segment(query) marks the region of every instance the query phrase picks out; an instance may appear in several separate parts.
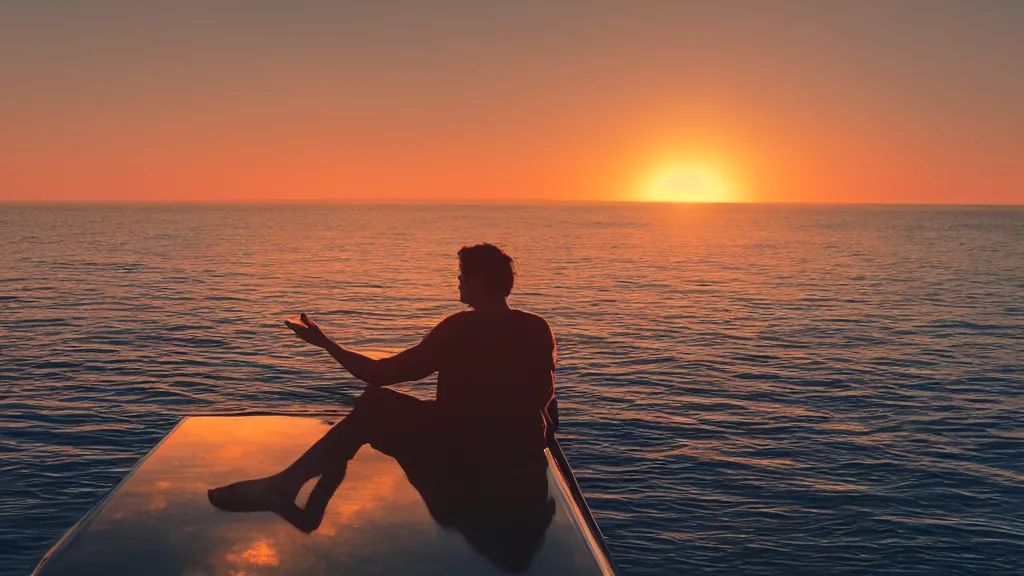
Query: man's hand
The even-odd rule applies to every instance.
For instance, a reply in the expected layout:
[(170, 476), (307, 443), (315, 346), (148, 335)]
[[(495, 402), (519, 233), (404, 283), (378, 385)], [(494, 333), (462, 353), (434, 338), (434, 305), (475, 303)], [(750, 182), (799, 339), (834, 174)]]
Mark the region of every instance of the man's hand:
[(325, 348), (330, 340), (315, 323), (310, 320), (305, 313), (300, 314), (300, 323), (289, 320), (285, 320), (285, 324), (297, 335), (306, 342), (318, 347)]

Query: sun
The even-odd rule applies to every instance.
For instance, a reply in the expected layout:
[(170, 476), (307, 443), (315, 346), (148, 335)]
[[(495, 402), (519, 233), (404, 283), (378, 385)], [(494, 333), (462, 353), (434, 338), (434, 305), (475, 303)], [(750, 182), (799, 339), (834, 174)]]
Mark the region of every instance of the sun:
[(696, 202), (711, 203), (739, 201), (738, 192), (734, 181), (727, 176), (725, 172), (711, 164), (699, 162), (682, 162), (665, 165), (651, 173), (641, 184), (637, 199), (641, 201), (656, 202)]

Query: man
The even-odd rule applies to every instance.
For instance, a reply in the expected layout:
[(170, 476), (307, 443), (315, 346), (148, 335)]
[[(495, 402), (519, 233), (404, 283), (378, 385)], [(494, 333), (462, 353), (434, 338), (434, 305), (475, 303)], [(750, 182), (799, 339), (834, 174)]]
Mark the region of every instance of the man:
[[(419, 344), (392, 357), (375, 360), (336, 344), (303, 313), (298, 322), (286, 321), (286, 325), (307, 343), (323, 348), (350, 373), (369, 385), (351, 413), (286, 469), (270, 477), (241, 482), (209, 491), (209, 500), (218, 508), (235, 511), (272, 510), (307, 532), (317, 529), (327, 503), (344, 477), (347, 462), (366, 443), (397, 459), (439, 523), (463, 528), (482, 524), (469, 511), (480, 509), (479, 502), (492, 502), (495, 483), (501, 487), (503, 509), (521, 515), (532, 509), (522, 523), (531, 535), (527, 548), (533, 549), (553, 515), (553, 503), (548, 499), (543, 450), (549, 429), (557, 424), (553, 375), (557, 348), (548, 324), (539, 316), (510, 308), (506, 301), (514, 282), (513, 259), (493, 244), (480, 244), (459, 249), (459, 299), (472, 309), (453, 314), (437, 325)], [(385, 388), (392, 384), (423, 379), (437, 371), (436, 401), (425, 401)], [(293, 504), (298, 492), (308, 480), (321, 476), (302, 511)], [(504, 561), (513, 565), (532, 555), (519, 550)], [(501, 541), (474, 530), (479, 541)]]

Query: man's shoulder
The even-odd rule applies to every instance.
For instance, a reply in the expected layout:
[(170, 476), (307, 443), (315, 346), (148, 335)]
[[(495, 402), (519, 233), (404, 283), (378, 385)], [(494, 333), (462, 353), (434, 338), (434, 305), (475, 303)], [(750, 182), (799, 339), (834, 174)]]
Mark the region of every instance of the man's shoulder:
[[(509, 312), (520, 325), (525, 324), (532, 327), (541, 328), (550, 331), (549, 325), (543, 317), (534, 313), (518, 309), (511, 309)], [(438, 326), (453, 327), (463, 324), (471, 323), (480, 314), (474, 310), (463, 310), (458, 312), (453, 313), (441, 320)]]
[(535, 331), (551, 334), (551, 328), (547, 321), (541, 315), (526, 311), (517, 309), (514, 312), (518, 314), (522, 320), (522, 322)]
[(547, 321), (543, 317), (538, 314), (531, 312), (519, 309), (515, 309), (514, 312), (518, 314), (525, 319), (530, 322), (547, 326)]
[[(547, 332), (552, 332), (548, 323), (541, 315), (518, 309), (513, 309), (509, 311), (518, 325), (528, 327), (535, 330), (541, 330)], [(479, 316), (479, 313), (473, 310), (463, 310), (449, 315), (439, 322), (436, 329), (449, 330), (456, 329), (461, 326), (473, 324), (475, 318)]]
[(471, 310), (462, 310), (451, 314), (444, 318), (439, 324), (449, 324), (456, 323), (464, 321), (472, 315), (473, 311)]
[(456, 329), (461, 325), (465, 323), (472, 311), (468, 310), (463, 310), (449, 315), (440, 321), (433, 330), (435, 332), (447, 332)]

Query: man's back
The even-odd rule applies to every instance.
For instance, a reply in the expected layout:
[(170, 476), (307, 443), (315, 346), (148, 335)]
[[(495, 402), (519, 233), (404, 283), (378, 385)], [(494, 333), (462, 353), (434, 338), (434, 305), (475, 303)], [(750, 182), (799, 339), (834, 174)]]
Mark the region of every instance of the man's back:
[(548, 324), (540, 316), (517, 310), (493, 312), (466, 311), (452, 315), (439, 324), (428, 338), (436, 338), (434, 349), (438, 372), (437, 403), (441, 417), (449, 424), (455, 425), (464, 437), (478, 436), (485, 442), (519, 445), (531, 449), (543, 448), (545, 423), (542, 412), (554, 395), (554, 368), (556, 360), (556, 346)]

